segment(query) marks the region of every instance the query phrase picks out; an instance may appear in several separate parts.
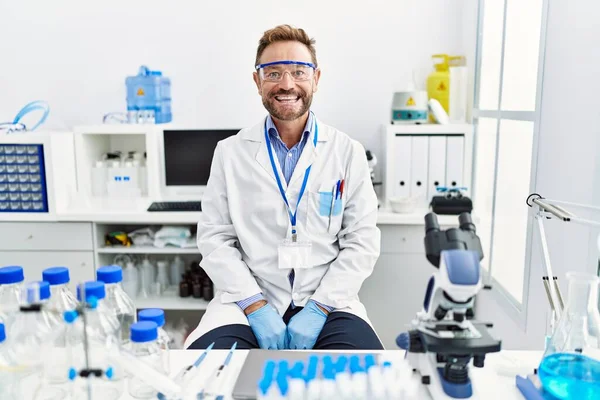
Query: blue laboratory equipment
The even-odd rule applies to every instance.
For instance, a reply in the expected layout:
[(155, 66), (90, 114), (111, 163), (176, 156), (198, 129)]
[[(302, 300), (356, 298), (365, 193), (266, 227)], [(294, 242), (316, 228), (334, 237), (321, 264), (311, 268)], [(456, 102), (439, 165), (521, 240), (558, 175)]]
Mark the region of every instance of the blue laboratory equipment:
[(161, 71), (150, 70), (147, 66), (141, 66), (137, 75), (126, 77), (127, 97), (127, 107), (128, 121), (131, 123), (166, 123), (172, 121), (171, 102), (171, 83), (169, 78), (164, 76)]
[(590, 274), (569, 272), (566, 277), (569, 283), (567, 303), (553, 334), (539, 367), (539, 378), (544, 391), (559, 399), (572, 399), (585, 400), (598, 399), (600, 395), (600, 314), (598, 310), (598, 287), (600, 279), (596, 276)]
[(0, 212), (26, 212), (45, 213), (49, 212), (44, 156), (44, 146), (40, 144), (31, 144), (5, 143), (0, 145)]

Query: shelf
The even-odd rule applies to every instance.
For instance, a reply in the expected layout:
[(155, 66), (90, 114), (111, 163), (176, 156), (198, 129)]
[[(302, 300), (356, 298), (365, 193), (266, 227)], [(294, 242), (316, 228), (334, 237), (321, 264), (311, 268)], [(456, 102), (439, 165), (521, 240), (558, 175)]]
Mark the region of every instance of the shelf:
[(166, 310), (206, 310), (208, 302), (202, 299), (198, 299), (191, 297), (183, 298), (176, 296), (173, 292), (158, 296), (153, 296), (146, 298), (140, 298), (132, 299), (137, 309), (156, 308), (160, 308)]
[(199, 249), (197, 248), (186, 248), (168, 247), (162, 248), (147, 246), (133, 246), (129, 247), (121, 246), (113, 246), (111, 247), (99, 247), (97, 250), (98, 253), (111, 254), (200, 254)]

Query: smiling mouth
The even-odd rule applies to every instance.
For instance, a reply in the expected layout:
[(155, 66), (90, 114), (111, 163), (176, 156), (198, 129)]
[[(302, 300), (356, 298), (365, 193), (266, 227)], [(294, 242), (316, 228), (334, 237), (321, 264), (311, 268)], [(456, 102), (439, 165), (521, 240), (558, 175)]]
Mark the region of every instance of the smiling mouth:
[(276, 96), (274, 96), (275, 100), (276, 100), (280, 103), (293, 103), (297, 102), (300, 98), (300, 96), (280, 95)]

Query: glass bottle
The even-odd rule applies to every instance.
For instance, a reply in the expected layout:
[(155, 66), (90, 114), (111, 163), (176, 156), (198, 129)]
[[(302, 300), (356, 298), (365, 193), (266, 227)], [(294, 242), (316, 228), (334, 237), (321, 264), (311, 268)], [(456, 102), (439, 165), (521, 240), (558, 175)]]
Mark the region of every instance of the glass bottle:
[(136, 315), (136, 310), (132, 300), (123, 289), (121, 282), (123, 281), (122, 268), (117, 265), (98, 267), (97, 274), (97, 280), (105, 283), (106, 295), (105, 302), (106, 306), (114, 312), (120, 325), (120, 330), (121, 344), (126, 347), (129, 343), (129, 333), (131, 324), (135, 323)]
[(539, 368), (539, 376), (545, 390), (558, 399), (571, 399), (586, 400), (597, 399), (600, 392), (600, 313), (598, 309), (598, 287), (600, 279), (596, 276), (590, 274), (570, 272), (567, 274), (568, 284), (568, 296), (567, 303), (558, 322)]

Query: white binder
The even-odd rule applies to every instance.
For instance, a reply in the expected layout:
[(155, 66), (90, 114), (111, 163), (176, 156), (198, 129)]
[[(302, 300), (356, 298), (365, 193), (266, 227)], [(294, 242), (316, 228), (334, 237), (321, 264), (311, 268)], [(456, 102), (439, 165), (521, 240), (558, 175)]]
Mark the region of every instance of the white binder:
[(447, 141), (445, 135), (429, 136), (428, 177), (428, 185), (427, 198), (429, 203), (434, 195), (438, 195), (436, 188), (446, 186), (446, 151)]
[(392, 186), (388, 191), (388, 197), (406, 197), (410, 196), (411, 180), (411, 176), (410, 172), (411, 168), (411, 136), (404, 135), (400, 136), (394, 136), (393, 141), (395, 159), (391, 162), (395, 164), (393, 178), (390, 183)]
[(428, 186), (428, 156), (429, 138), (425, 135), (415, 135), (411, 137), (411, 185), (410, 196), (414, 198), (418, 205), (425, 205)]
[(460, 135), (460, 136), (447, 136), (446, 157), (446, 186), (450, 188), (455, 187), (459, 187), (464, 185), (463, 175), (464, 155), (464, 136)]

